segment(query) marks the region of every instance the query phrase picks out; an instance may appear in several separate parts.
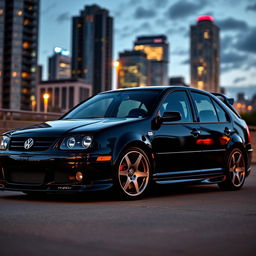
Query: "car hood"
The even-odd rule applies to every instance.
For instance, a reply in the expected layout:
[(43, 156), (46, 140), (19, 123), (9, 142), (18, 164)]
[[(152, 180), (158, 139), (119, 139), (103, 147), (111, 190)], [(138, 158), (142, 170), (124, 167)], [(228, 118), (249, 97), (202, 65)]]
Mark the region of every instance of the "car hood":
[(103, 129), (122, 124), (127, 123), (138, 121), (138, 118), (92, 118), (94, 119), (74, 120), (74, 119), (50, 121), (35, 125), (7, 132), (7, 134), (14, 136), (34, 136), (43, 137), (60, 136), (65, 134), (76, 133), (82, 133), (87, 132), (91, 133), (96, 132)]

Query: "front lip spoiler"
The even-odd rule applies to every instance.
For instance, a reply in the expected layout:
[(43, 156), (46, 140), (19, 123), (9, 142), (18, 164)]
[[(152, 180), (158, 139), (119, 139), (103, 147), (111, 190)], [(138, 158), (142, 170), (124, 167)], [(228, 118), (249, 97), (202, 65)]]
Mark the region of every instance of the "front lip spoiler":
[(55, 193), (73, 193), (91, 191), (98, 191), (110, 189), (113, 185), (113, 182), (108, 181), (110, 183), (98, 184), (80, 185), (62, 184), (47, 185), (39, 186), (35, 186), (33, 187), (29, 184), (17, 184), (12, 183), (0, 184), (0, 190), (10, 191), (29, 192), (34, 192)]

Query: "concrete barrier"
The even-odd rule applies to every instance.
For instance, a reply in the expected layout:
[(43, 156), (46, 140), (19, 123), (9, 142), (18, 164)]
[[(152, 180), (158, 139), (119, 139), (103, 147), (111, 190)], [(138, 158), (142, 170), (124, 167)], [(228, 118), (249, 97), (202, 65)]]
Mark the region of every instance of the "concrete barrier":
[(252, 127), (254, 126), (249, 127), (250, 130), (251, 140), (253, 150), (253, 154), (252, 161), (254, 163), (256, 163), (256, 126)]

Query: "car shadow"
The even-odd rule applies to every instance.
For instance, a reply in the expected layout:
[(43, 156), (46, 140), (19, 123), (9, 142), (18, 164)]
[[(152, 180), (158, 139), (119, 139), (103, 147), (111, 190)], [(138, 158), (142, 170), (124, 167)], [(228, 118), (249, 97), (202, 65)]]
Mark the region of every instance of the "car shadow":
[[(99, 191), (95, 192), (88, 192), (69, 194), (47, 194), (29, 195), (21, 193), (17, 194), (17, 192), (8, 192), (8, 194), (0, 196), (0, 199), (4, 200), (21, 201), (26, 201), (31, 202), (35, 201), (39, 202), (58, 203), (98, 203), (111, 202), (113, 203), (122, 201), (111, 191)], [(143, 198), (140, 200), (150, 200), (161, 197), (183, 196), (200, 194), (211, 193), (217, 193), (222, 191), (215, 185), (182, 185), (156, 185), (152, 186), (149, 193)], [(128, 202), (134, 202), (132, 201), (125, 201)]]

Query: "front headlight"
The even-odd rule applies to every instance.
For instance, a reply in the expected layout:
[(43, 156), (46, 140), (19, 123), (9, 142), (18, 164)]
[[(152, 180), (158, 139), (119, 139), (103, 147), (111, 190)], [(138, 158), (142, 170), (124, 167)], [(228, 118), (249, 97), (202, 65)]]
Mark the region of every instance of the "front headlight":
[(60, 149), (65, 150), (81, 150), (89, 148), (92, 142), (92, 137), (90, 136), (69, 136), (71, 137), (64, 138), (60, 146)]
[(8, 146), (9, 146), (10, 138), (7, 136), (0, 136), (0, 150), (7, 150)]

